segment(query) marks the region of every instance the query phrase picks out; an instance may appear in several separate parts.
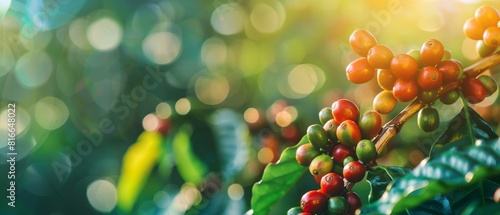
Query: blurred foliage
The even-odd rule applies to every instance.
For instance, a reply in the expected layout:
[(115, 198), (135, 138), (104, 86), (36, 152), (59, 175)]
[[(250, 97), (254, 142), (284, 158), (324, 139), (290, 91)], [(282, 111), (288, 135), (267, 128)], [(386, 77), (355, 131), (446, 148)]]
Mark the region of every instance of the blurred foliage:
[[(0, 214), (81, 214), (119, 214), (121, 182), (141, 178), (135, 185), (136, 198), (130, 193), (128, 206), (133, 214), (181, 214), (185, 211), (196, 214), (242, 214), (250, 208), (251, 186), (260, 178), (265, 165), (276, 160), (284, 147), (296, 144), (309, 124), (316, 123), (318, 111), (341, 97), (355, 101), (363, 111), (371, 109), (371, 100), (380, 90), (375, 80), (359, 86), (347, 82), (344, 74), (346, 64), (357, 57), (349, 48), (347, 40), (353, 29), (362, 28), (370, 30), (380, 43), (390, 46), (396, 54), (420, 47), (426, 39), (437, 38), (452, 52), (452, 56), (468, 66), (478, 58), (474, 51), (474, 42), (463, 37), (462, 24), (484, 2), (500, 8), (497, 1), (422, 1), (372, 0), (339, 1), (261, 0), (238, 1), (234, 0), (190, 1), (175, 0), (117, 1), (80, 0), (70, 1), (26, 0), (0, 1), (0, 121), (5, 121), (7, 102), (17, 102), (17, 185), (15, 210), (5, 207), (7, 199), (0, 201)], [(419, 133), (415, 122), (410, 121), (390, 144), (388, 155), (380, 163), (413, 167), (426, 156), (441, 130), (426, 134)], [(129, 163), (127, 155), (137, 156), (135, 142), (145, 145), (140, 137), (143, 132), (161, 133), (160, 147), (144, 160)], [(473, 108), (500, 133), (500, 103), (496, 94)], [(301, 177), (299, 184), (304, 185), (292, 189), (274, 209), (282, 212), (297, 203), (304, 188), (315, 184)], [(460, 111), (459, 104), (444, 108), (437, 105), (443, 125)], [(0, 174), (6, 173), (8, 168), (5, 143), (0, 142)], [(6, 127), (0, 123), (0, 139), (6, 139)], [(143, 173), (125, 170), (137, 165)], [(368, 186), (359, 185), (360, 192), (368, 193)], [(385, 122), (395, 115), (395, 111), (383, 117)]]

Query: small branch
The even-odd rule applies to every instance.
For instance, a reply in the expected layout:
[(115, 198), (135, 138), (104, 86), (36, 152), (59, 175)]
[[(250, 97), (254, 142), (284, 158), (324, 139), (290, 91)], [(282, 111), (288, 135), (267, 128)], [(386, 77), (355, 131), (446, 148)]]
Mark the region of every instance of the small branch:
[[(401, 129), (404, 124), (417, 112), (425, 106), (417, 100), (415, 100), (410, 104), (395, 117), (384, 125), (381, 132), (373, 140), (377, 149), (377, 153), (381, 153), (384, 147), (386, 146), (390, 139), (394, 137)], [(464, 75), (468, 77), (475, 77), (482, 73), (488, 69), (497, 65), (500, 64), (500, 52), (497, 52), (489, 56), (480, 60), (474, 64), (464, 69)], [(453, 82), (443, 87), (443, 89), (437, 94), (440, 96), (447, 92), (457, 89), (459, 86), (459, 82)]]

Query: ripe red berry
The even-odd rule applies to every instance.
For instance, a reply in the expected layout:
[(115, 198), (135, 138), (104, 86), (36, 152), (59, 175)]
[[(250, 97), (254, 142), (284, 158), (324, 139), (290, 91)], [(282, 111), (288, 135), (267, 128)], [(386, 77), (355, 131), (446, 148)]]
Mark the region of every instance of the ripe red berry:
[(454, 60), (444, 60), (437, 64), (436, 67), (442, 74), (442, 84), (445, 84), (453, 82), (457, 80), (460, 74), (460, 65)]
[(426, 66), (420, 70), (417, 76), (417, 82), (421, 89), (426, 90), (432, 90), (436, 89), (441, 86), (443, 77), (442, 73), (435, 67), (433, 66)]
[(351, 101), (347, 99), (339, 99), (333, 103), (331, 107), (332, 111), (332, 114), (337, 124), (341, 124), (343, 121), (347, 120), (351, 120), (355, 122), (357, 122), (360, 114), (358, 106)]
[(462, 92), (465, 97), (470, 103), (474, 104), (483, 101), (487, 94), (487, 90), (485, 86), (477, 79), (473, 78), (467, 78), (463, 80), (462, 85)]
[(321, 191), (327, 195), (328, 196), (333, 196), (340, 195), (344, 190), (344, 182), (342, 177), (334, 173), (328, 173), (322, 177), (320, 185), (321, 187)]
[(343, 161), (349, 156), (354, 157), (355, 155), (355, 153), (353, 149), (340, 144), (333, 148), (332, 153), (333, 158), (336, 163), (343, 165)]
[(347, 200), (348, 206), (348, 212), (347, 214), (351, 215), (355, 214), (355, 211), (361, 207), (362, 203), (362, 202), (359, 196), (356, 192), (347, 192), (345, 195), (345, 199)]
[(366, 171), (364, 166), (363, 165), (363, 164), (358, 161), (353, 161), (344, 166), (343, 171), (343, 175), (346, 180), (350, 182), (355, 183), (361, 181), (364, 177)]
[(398, 101), (403, 102), (408, 102), (412, 100), (417, 96), (419, 89), (418, 85), (414, 80), (410, 79), (405, 80), (405, 79), (398, 78), (395, 83), (393, 87), (393, 95)]
[(300, 205), (301, 207), (304, 212), (317, 213), (321, 212), (326, 210), (328, 205), (328, 199), (326, 195), (321, 192), (314, 190), (306, 192), (301, 198)]

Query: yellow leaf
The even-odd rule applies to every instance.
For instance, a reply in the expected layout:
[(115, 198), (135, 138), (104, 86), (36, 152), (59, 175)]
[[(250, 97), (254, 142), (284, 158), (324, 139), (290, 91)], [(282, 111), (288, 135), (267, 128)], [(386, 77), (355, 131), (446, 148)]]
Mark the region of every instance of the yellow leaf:
[(150, 132), (144, 131), (138, 138), (137, 142), (131, 145), (125, 154), (123, 160), (122, 169), (117, 188), (118, 198), (118, 207), (125, 212), (129, 212), (132, 210), (138, 195), (147, 180), (151, 170), (156, 163), (160, 155), (161, 147), (161, 136), (156, 132)]

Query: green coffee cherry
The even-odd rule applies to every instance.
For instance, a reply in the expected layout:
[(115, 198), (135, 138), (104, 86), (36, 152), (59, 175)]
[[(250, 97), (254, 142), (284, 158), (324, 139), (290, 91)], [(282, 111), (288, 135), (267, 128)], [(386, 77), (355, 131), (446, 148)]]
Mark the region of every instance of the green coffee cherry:
[(429, 107), (425, 107), (418, 112), (417, 119), (417, 124), (418, 126), (422, 131), (429, 132), (433, 131), (437, 129), (439, 125), (439, 116), (438, 112), (435, 108)]
[(333, 196), (335, 197), (330, 197), (328, 201), (328, 214), (335, 215), (345, 215), (348, 209), (348, 205), (347, 201), (344, 197), (340, 196)]
[(365, 139), (363, 139), (357, 144), (356, 149), (356, 154), (359, 160), (360, 160), (364, 163), (367, 163), (371, 161), (376, 159), (378, 155), (374, 144), (371, 140)]
[(326, 132), (322, 126), (318, 124), (312, 124), (314, 125), (310, 125), (307, 130), (307, 136), (311, 144), (318, 149), (324, 148), (328, 143), (328, 137)]
[(332, 111), (331, 107), (325, 107), (321, 109), (319, 113), (319, 119), (322, 125), (325, 125), (327, 121), (333, 119)]

